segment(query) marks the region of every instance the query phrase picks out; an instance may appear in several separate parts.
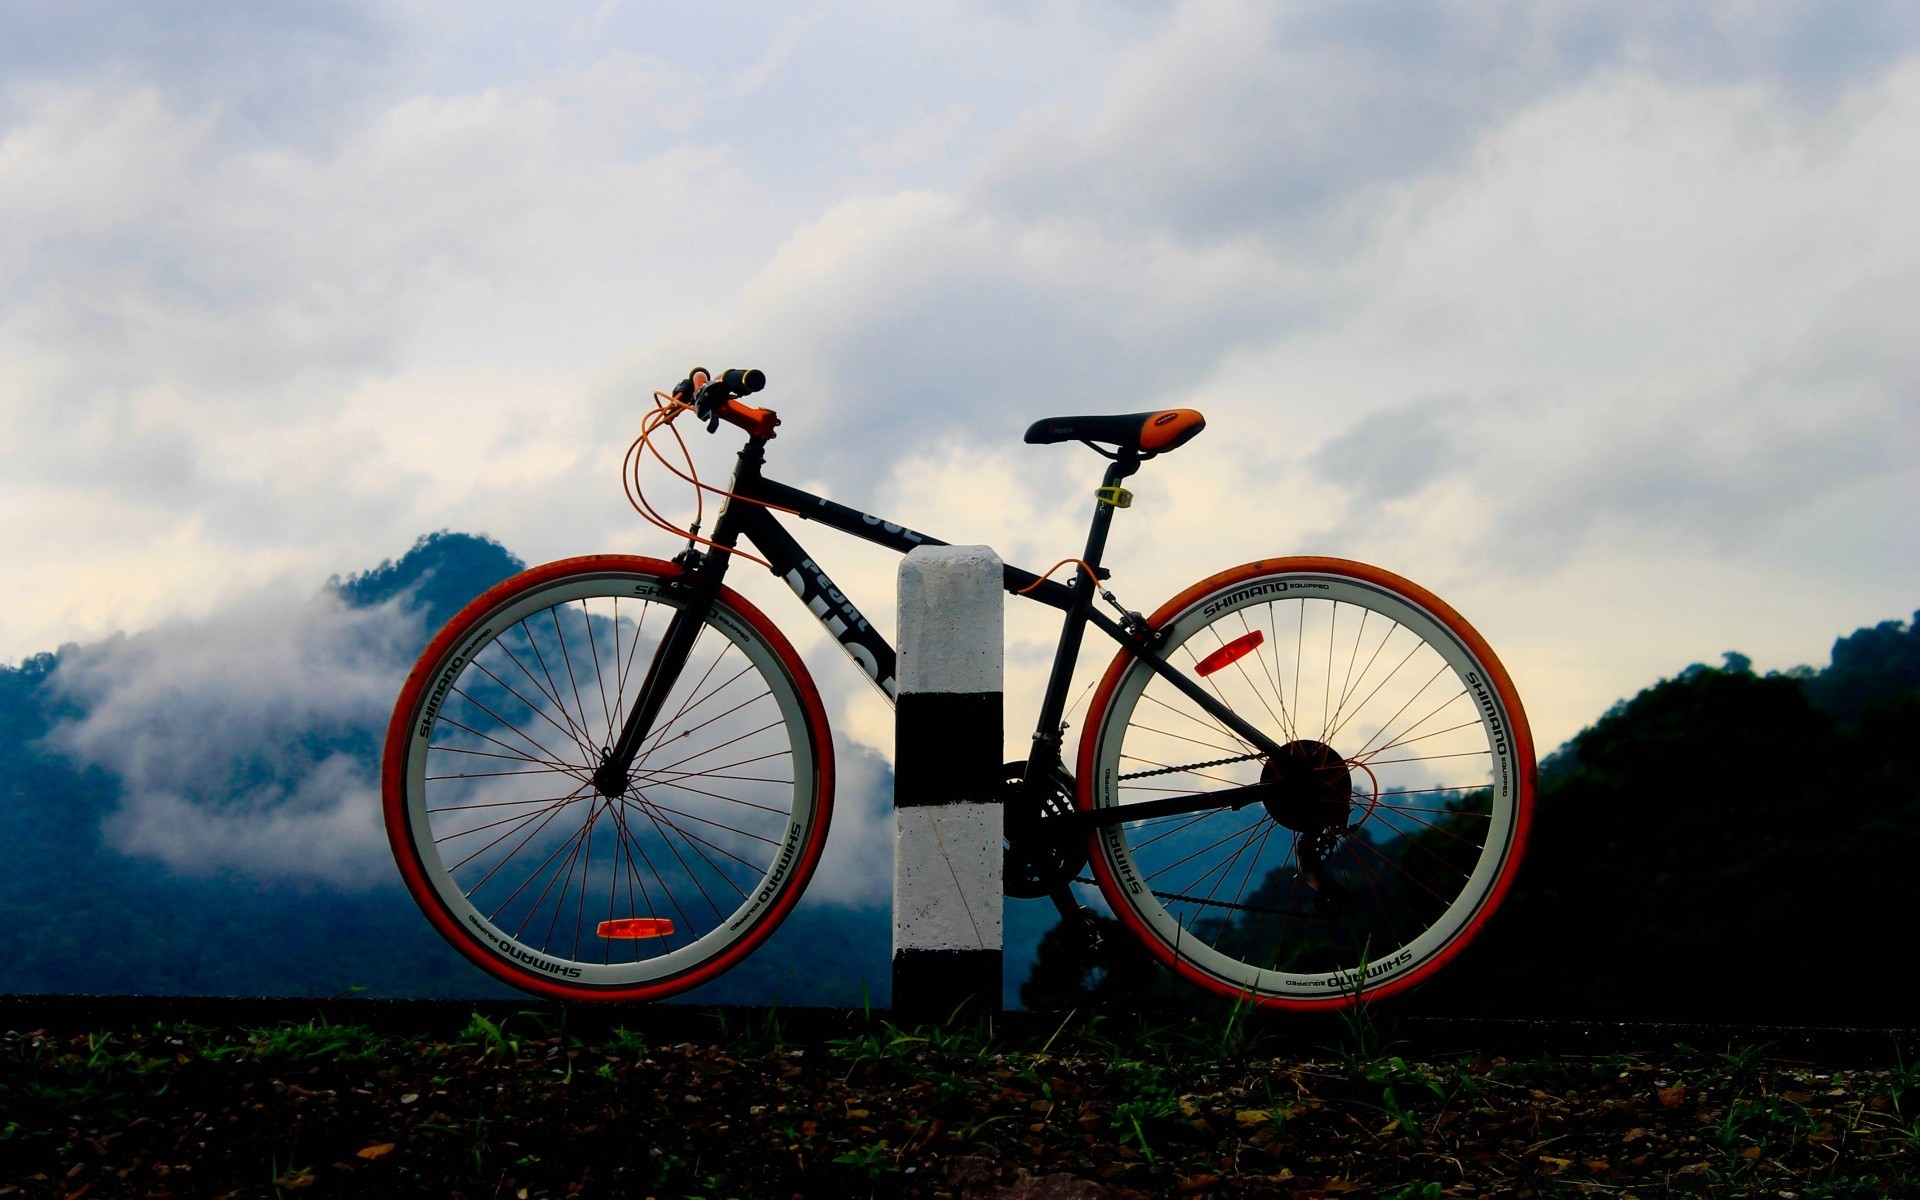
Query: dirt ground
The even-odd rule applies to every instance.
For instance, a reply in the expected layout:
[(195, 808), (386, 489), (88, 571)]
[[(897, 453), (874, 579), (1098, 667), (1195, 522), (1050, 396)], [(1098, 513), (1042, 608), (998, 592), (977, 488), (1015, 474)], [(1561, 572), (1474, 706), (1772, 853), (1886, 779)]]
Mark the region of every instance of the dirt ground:
[(1759, 1049), (1523, 1057), (1418, 1056), (1361, 1021), (1315, 1053), (1282, 1052), (1234, 1021), (1065, 1020), (1050, 1034), (972, 1026), (903, 1028), (872, 1017), (833, 1037), (795, 1037), (778, 1014), (717, 1016), (707, 1037), (673, 1040), (626, 1027), (575, 1036), (541, 1015), (474, 1015), (460, 1033), (418, 1036), (317, 1019), (223, 1030), (173, 1020), (0, 1032), (0, 1197), (741, 1197), (952, 1197), (958, 1200), (1125, 1197), (1358, 1197), (1631, 1196), (1920, 1197), (1920, 1071), (1911, 1066), (1850, 1069), (1783, 1060)]

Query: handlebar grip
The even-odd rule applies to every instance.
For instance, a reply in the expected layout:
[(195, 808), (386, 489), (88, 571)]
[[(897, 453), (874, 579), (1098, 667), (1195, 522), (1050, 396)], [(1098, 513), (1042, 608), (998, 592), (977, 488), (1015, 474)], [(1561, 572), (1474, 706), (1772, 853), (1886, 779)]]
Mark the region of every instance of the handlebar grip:
[(762, 390), (766, 384), (766, 377), (763, 371), (756, 369), (730, 369), (722, 373), (719, 382), (735, 396), (751, 394)]

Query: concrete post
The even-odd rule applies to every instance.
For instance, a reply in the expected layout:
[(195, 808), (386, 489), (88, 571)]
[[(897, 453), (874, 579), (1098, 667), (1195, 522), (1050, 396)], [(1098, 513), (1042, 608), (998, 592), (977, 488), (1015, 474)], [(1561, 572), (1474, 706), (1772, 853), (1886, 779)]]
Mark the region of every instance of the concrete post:
[(893, 1010), (906, 1019), (941, 1020), (957, 1009), (998, 1012), (1002, 990), (1003, 822), (998, 793), (1002, 775), (1003, 667), (1002, 560), (987, 546), (918, 547), (907, 555), (899, 570), (899, 643), (895, 775), (896, 845), (894, 879)]

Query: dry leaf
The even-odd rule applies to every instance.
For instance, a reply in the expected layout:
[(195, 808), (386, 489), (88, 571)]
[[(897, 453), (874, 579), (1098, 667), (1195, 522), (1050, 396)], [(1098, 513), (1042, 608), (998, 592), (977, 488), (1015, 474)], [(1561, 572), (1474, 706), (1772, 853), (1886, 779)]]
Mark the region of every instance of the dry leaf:
[(395, 1150), (395, 1145), (391, 1143), (383, 1143), (368, 1146), (356, 1152), (358, 1157), (371, 1160), (380, 1158)]

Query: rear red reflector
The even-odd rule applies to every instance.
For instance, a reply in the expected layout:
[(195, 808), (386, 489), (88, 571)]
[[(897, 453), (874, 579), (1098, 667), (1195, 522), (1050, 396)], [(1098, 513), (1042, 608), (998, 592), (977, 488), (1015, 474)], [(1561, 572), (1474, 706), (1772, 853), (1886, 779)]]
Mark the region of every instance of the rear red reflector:
[(627, 918), (600, 922), (597, 927), (597, 936), (607, 939), (636, 939), (672, 936), (674, 929), (672, 920), (659, 918)]
[(1265, 638), (1260, 630), (1254, 630), (1227, 643), (1201, 660), (1196, 668), (1196, 673), (1203, 677), (1211, 674), (1239, 659), (1262, 644)]

